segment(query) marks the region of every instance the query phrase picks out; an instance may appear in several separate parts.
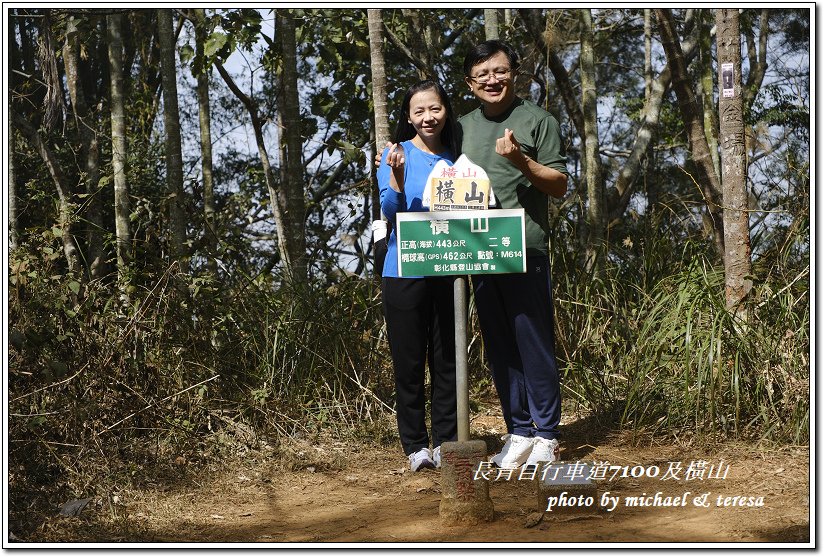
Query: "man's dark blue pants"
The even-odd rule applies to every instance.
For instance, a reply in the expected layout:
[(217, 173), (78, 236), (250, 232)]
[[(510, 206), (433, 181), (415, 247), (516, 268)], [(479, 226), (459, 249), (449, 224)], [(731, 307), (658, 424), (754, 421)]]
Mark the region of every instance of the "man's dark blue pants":
[(561, 411), (561, 398), (558, 369), (554, 349), (554, 322), (549, 263), (547, 256), (528, 256), (526, 274), (473, 275), (473, 285), (476, 304), (487, 356), (501, 404), (508, 432), (527, 437), (557, 438)]

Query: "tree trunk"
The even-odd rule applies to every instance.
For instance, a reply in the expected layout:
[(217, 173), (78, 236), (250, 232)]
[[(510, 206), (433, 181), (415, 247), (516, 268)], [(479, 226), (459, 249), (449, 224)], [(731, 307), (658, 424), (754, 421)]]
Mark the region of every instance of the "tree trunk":
[[(18, 200), (16, 192), (15, 153), (16, 136), (12, 119), (10, 117), (7, 122), (9, 147), (8, 166), (9, 194), (8, 193), (9, 215), (8, 227), (9, 233), (9, 250), (13, 251), (19, 245)], [(9, 21), (10, 31), (8, 35), (8, 51), (10, 55), (10, 60), (20, 60), (21, 64), (25, 64), (22, 54), (22, 50), (17, 47), (16, 35), (18, 31), (21, 35), (21, 42), (25, 42), (26, 38), (24, 33), (25, 25), (23, 18), (16, 17), (18, 10), (11, 10)], [(10, 90), (16, 90), (21, 77), (10, 70), (8, 74)], [(13, 109), (11, 100), (12, 95), (8, 96), (8, 113), (11, 114)], [(24, 69), (25, 65), (20, 67)]]
[[(649, 96), (643, 109), (640, 127), (637, 132), (630, 155), (619, 172), (614, 190), (609, 197), (606, 204), (608, 208), (608, 227), (614, 221), (622, 217), (636, 188), (635, 187), (644, 157), (649, 151), (652, 139), (658, 126), (664, 97), (669, 89), (672, 72), (668, 66), (653, 80), (650, 72)], [(557, 54), (550, 49), (547, 53), (547, 64), (552, 73), (567, 113), (583, 145), (585, 145), (587, 135), (584, 115), (573, 85), (566, 69)], [(538, 50), (546, 51), (551, 45), (546, 44), (542, 26), (536, 24), (541, 21), (539, 9), (519, 9), (518, 13), (528, 32)], [(690, 59), (696, 51), (696, 42), (686, 40), (683, 45), (683, 58)], [(688, 13), (686, 24), (691, 25), (692, 19)], [(581, 166), (586, 173), (586, 157)], [(580, 236), (585, 239), (586, 233)], [(651, 29), (644, 32), (650, 33)]]
[[(204, 218), (205, 222), (205, 247), (208, 259), (208, 268), (212, 274), (217, 274), (217, 265), (215, 257), (218, 239), (215, 220), (212, 142), (211, 133), (211, 119), (209, 85), (209, 75), (206, 68), (201, 68), (197, 76), (197, 94), (199, 110), (200, 143), (201, 149), (201, 167), (203, 186)], [(197, 7), (194, 11), (197, 55), (200, 60), (204, 58), (204, 46), (207, 38), (204, 26), (205, 22), (205, 10)]]
[(582, 107), (584, 118), (585, 142), (585, 162), (588, 199), (587, 226), (588, 232), (586, 254), (586, 268), (596, 276), (600, 276), (604, 269), (605, 254), (607, 250), (606, 239), (606, 213), (605, 190), (601, 164), (597, 122), (597, 101), (595, 77), (595, 66), (593, 48), (593, 37), (591, 13), (589, 9), (581, 9), (579, 13), (582, 25), (581, 42), (581, 66)]
[[(519, 8), (517, 12), (535, 46), (534, 50), (546, 53), (546, 63), (552, 74), (555, 81), (555, 85), (562, 99), (568, 117), (574, 126), (575, 132), (581, 140), (581, 146), (585, 145), (586, 137), (583, 112), (577, 92), (561, 59), (554, 50), (554, 46), (549, 38), (553, 28), (548, 15), (544, 17), (541, 9), (529, 8)], [(588, 239), (588, 234), (586, 230), (587, 219), (584, 213), (586, 208), (582, 193), (576, 192), (575, 196), (576, 218), (576, 230), (575, 237), (578, 243), (578, 247), (581, 252), (586, 252)], [(586, 160), (584, 156), (580, 162), (581, 167), (580, 176), (586, 176)]]
[(42, 117), (40, 126), (47, 131), (51, 131), (63, 126), (65, 114), (65, 108), (64, 96), (62, 87), (63, 83), (59, 70), (59, 63), (57, 59), (54, 37), (52, 31), (52, 9), (44, 9), (43, 17), (39, 19), (39, 32), (37, 40), (37, 51), (40, 68), (39, 69), (41, 79), (45, 92)]
[(749, 109), (760, 91), (767, 67), (767, 54), (766, 56), (769, 32), (769, 17), (770, 9), (763, 8), (760, 15), (759, 22), (759, 29), (758, 48), (757, 53), (755, 47), (755, 40), (750, 29), (745, 29), (746, 33), (748, 48), (748, 52), (749, 72), (746, 85), (743, 90), (744, 106)]
[(9, 251), (12, 252), (17, 248), (19, 240), (16, 183), (14, 159), (15, 159), (15, 136), (14, 127), (10, 118), (7, 122), (9, 142), (8, 171), (9, 191), (8, 197), (9, 209), (9, 219), (8, 223), (9, 237)]
[[(644, 61), (645, 99), (642, 123), (642, 127), (639, 131), (639, 136), (642, 132), (647, 135), (645, 149), (637, 152), (637, 157), (634, 161), (633, 158), (636, 154), (634, 147), (628, 160), (622, 168), (620, 173), (634, 179), (637, 169), (632, 173), (629, 167), (635, 165), (641, 166), (643, 156), (643, 167), (650, 168), (650, 161), (654, 160), (655, 154), (651, 144), (652, 130), (643, 126), (653, 101), (652, 39), (652, 9), (644, 8)], [(660, 185), (657, 180), (645, 180), (645, 190), (648, 206), (647, 213), (651, 218), (656, 211), (660, 195)], [(614, 216), (622, 215), (628, 206), (631, 193), (627, 191), (632, 189), (627, 181), (623, 185), (624, 191), (618, 188), (620, 179), (616, 183), (616, 189), (620, 196), (618, 204), (610, 205), (610, 225)], [(655, 113), (656, 128), (661, 99), (658, 99), (659, 109)], [(625, 198), (624, 192), (629, 193)], [(669, 73), (668, 67), (664, 70)], [(667, 86), (670, 82), (668, 77)]]
[(484, 20), (485, 40), (495, 40), (499, 39), (498, 8), (484, 8)]
[[(382, 152), (386, 143), (391, 139), (387, 105), (387, 84), (383, 46), (383, 23), (381, 9), (368, 9), (367, 13), (370, 45), (370, 62), (372, 78), (372, 93), (375, 118), (374, 123), (376, 152)], [(381, 217), (376, 174), (376, 169), (372, 168), (372, 219), (377, 220)]]
[(26, 138), (29, 143), (39, 154), (46, 165), (57, 191), (59, 203), (58, 228), (69, 272), (75, 273), (79, 267), (79, 252), (73, 235), (71, 231), (71, 223), (73, 216), (73, 211), (70, 200), (70, 184), (65, 175), (56, 154), (42, 138), (37, 129), (16, 113), (12, 113), (14, 125)]
[(709, 23), (706, 19), (713, 12), (709, 9), (699, 9), (698, 25), (699, 39), (699, 46), (698, 50), (703, 112), (704, 132), (707, 139), (710, 153), (716, 174), (720, 176), (721, 172), (718, 148), (718, 122), (714, 99), (714, 77), (713, 73), (710, 30)]
[(644, 12), (644, 45), (645, 59), (644, 67), (645, 89), (645, 101), (649, 102), (652, 91), (652, 20), (651, 10), (645, 7)]
[(276, 181), (263, 134), (263, 122), (258, 112), (256, 103), (252, 98), (242, 92), (223, 65), (216, 61), (215, 66), (224, 81), (232, 92), (242, 103), (249, 114), (262, 167), (270, 199), (270, 205), (275, 223), (278, 240), (278, 251), (281, 261), (289, 261), (289, 254), (286, 247), (285, 241), (288, 236), (283, 214), (285, 212), (283, 197)]
[(434, 69), (438, 49), (438, 45), (435, 39), (433, 29), (428, 17), (419, 9), (401, 9), (411, 28), (410, 37), (410, 43), (411, 51), (407, 51), (411, 59), (420, 61), (415, 64), (418, 71), (419, 79), (437, 79)]
[(676, 31), (673, 16), (670, 9), (655, 9), (659, 23), (663, 46), (672, 75), (673, 88), (676, 93), (681, 114), (686, 129), (690, 152), (694, 163), (695, 173), (694, 179), (706, 202), (714, 241), (720, 258), (724, 256), (724, 231), (722, 210), (720, 206), (721, 192), (720, 181), (714, 169), (706, 136), (704, 134), (702, 115), (696, 98)]
[[(618, 198), (610, 203), (609, 214), (610, 223), (623, 215), (635, 190), (634, 185), (639, 174), (645, 156), (650, 156), (652, 152), (651, 146), (654, 135), (658, 127), (664, 97), (669, 88), (671, 77), (670, 69), (666, 67), (659, 76), (651, 83), (650, 95), (642, 111), (641, 124), (638, 130), (629, 156), (620, 170), (616, 179), (615, 188)], [(657, 197), (658, 184), (647, 184), (647, 191), (654, 190), (651, 197)]]
[[(624, 213), (635, 190), (635, 185), (645, 156), (653, 157), (654, 153), (651, 148), (652, 139), (658, 127), (664, 99), (668, 92), (672, 79), (672, 71), (668, 64), (658, 76), (651, 82), (649, 96), (646, 100), (641, 119), (641, 125), (637, 132), (630, 155), (620, 170), (615, 185), (615, 190), (619, 196), (617, 200), (611, 199), (608, 204), (610, 226), (615, 219), (619, 219)], [(647, 193), (651, 208), (654, 210), (661, 184), (647, 182)], [(682, 51), (685, 59), (691, 59), (697, 51), (697, 40), (682, 42)], [(691, 20), (688, 15), (688, 25)]]
[(738, 9), (716, 9), (718, 73), (720, 95), (719, 104), (720, 135), (721, 139), (725, 245), (724, 259), (726, 306), (745, 316), (740, 305), (751, 288), (751, 255), (747, 204), (748, 198), (746, 186), (747, 178), (747, 165), (743, 113), (743, 95), (741, 73), (741, 50)]
[[(383, 219), (380, 203), (380, 198), (379, 187), (377, 183), (377, 168), (372, 165), (371, 176), (371, 180), (372, 184), (370, 198), (370, 212), (364, 214), (369, 216), (371, 221)], [(370, 147), (369, 160), (374, 161), (379, 151), (376, 145), (380, 145), (375, 138), (375, 132), (374, 128), (370, 132)]]
[(383, 149), (386, 142), (390, 140), (390, 128), (387, 108), (388, 104), (386, 88), (387, 82), (383, 49), (383, 36), (382, 31), (383, 23), (381, 9), (367, 9), (370, 49), (370, 62), (372, 77), (372, 91), (375, 116), (376, 144), (379, 150)]
[(177, 79), (175, 63), (175, 41), (173, 27), (172, 9), (162, 8), (157, 10), (158, 35), (160, 51), (164, 112), (165, 144), (167, 179), (168, 211), (170, 242), (170, 252), (174, 261), (186, 256), (186, 224), (183, 199), (183, 172), (177, 86)]
[(519, 15), (534, 43), (540, 51), (547, 52), (547, 64), (555, 80), (556, 86), (561, 96), (569, 118), (573, 124), (579, 137), (585, 138), (584, 123), (584, 118), (575, 88), (572, 84), (568, 73), (557, 53), (552, 50), (550, 45), (545, 42), (545, 28), (542, 24), (541, 9), (522, 9), (517, 10)]
[(305, 230), (305, 199), (304, 176), (302, 161), (302, 140), (300, 124), (300, 109), (298, 93), (298, 77), (295, 21), (291, 10), (284, 10), (278, 13), (277, 22), (283, 57), (280, 81), (282, 85), (282, 103), (278, 115), (281, 122), (281, 146), (283, 155), (281, 159), (282, 185), (285, 196), (285, 209), (283, 215), (288, 236), (282, 239), (285, 243), (285, 251), (288, 255), (287, 267), (288, 275), (293, 281), (304, 282), (307, 278), (307, 260)]
[(102, 204), (99, 192), (100, 171), (99, 166), (98, 128), (96, 119), (90, 110), (84, 94), (80, 63), (80, 35), (75, 17), (71, 16), (67, 21), (65, 42), (63, 52), (66, 82), (71, 102), (72, 110), (81, 145), (81, 158), (84, 166), (83, 179), (86, 193), (85, 210), (85, 218), (87, 223), (86, 242), (87, 261), (89, 262), (89, 276), (94, 279), (106, 275), (105, 254), (103, 247), (103, 235), (104, 227), (102, 215)]
[(119, 13), (107, 16), (109, 70), (111, 85), (111, 110), (112, 156), (117, 267), (119, 284), (125, 289), (128, 281), (128, 267), (132, 260), (130, 220), (130, 206), (128, 186), (126, 179), (127, 150), (122, 57), (122, 17)]

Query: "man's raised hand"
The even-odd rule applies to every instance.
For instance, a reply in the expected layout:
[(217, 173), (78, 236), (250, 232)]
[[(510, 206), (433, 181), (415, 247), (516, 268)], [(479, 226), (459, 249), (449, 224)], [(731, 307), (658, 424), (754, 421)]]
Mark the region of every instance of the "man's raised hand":
[(507, 158), (513, 162), (519, 162), (524, 157), (522, 156), (520, 143), (515, 139), (513, 131), (507, 128), (504, 133), (504, 136), (496, 140), (496, 153)]

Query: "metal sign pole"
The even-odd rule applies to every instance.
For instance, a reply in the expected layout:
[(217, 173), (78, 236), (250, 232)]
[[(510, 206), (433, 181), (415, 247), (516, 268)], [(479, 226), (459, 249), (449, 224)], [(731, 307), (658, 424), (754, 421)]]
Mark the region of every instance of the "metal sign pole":
[(491, 521), (494, 517), (493, 503), (489, 497), (487, 478), (477, 477), (476, 471), (486, 457), (486, 443), (482, 440), (470, 440), (467, 340), (467, 275), (455, 275), (453, 284), (454, 296), (457, 415), (457, 441), (443, 442), (441, 446), (442, 463), (441, 470), (441, 492), (442, 496), (439, 508), (439, 516), (447, 524), (465, 522)]
[(470, 441), (469, 414), (468, 371), (467, 340), (467, 320), (466, 309), (467, 279), (466, 275), (456, 275), (454, 281), (455, 346), (456, 354), (456, 382), (457, 404), (457, 442)]
[(467, 287), (469, 274), (525, 272), (523, 209), (487, 211), (492, 192), (486, 172), (462, 154), (453, 166), (440, 160), (431, 171), (422, 198), (423, 206), (429, 208), (429, 212), (400, 212), (396, 215), (399, 276), (454, 276), (453, 286), (455, 333), (456, 441), (444, 441), (441, 445), (441, 499), (438, 513), (445, 523), (488, 521), (494, 519), (494, 508), (488, 492), (488, 478), (477, 476), (488, 451), (484, 440), (470, 440), (467, 338)]

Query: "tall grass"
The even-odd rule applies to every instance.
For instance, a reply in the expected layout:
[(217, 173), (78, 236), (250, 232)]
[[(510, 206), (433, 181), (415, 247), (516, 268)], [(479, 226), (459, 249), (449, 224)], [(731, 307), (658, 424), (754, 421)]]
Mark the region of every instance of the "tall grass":
[(313, 286), (261, 288), (257, 297), (242, 301), (243, 314), (237, 321), (236, 350), (243, 352), (252, 365), (246, 372), (246, 379), (253, 403), (248, 408), (282, 433), (290, 433), (297, 429), (325, 428), (331, 431), (355, 430), (365, 421), (373, 421), (392, 409), (393, 378), (387, 354), (377, 282), (350, 278), (323, 288)]
[[(52, 269), (51, 260), (20, 252), (14, 257), (10, 297), (9, 424), (13, 455), (39, 447), (52, 459), (66, 447), (83, 448), (93, 441), (148, 436), (181, 439), (213, 431), (221, 423), (233, 422), (281, 435), (320, 430), (343, 433), (392, 414), (394, 384), (376, 280), (351, 277), (288, 287), (269, 274), (218, 285), (213, 279), (187, 276), (174, 268), (145, 282), (133, 293), (126, 309), (113, 287), (100, 283), (83, 284)], [(615, 250), (611, 266), (598, 278), (582, 270), (574, 249), (557, 249), (553, 264), (556, 303), (557, 349), (562, 364), (564, 396), (589, 412), (616, 414), (619, 426), (669, 434), (688, 432), (765, 438), (802, 443), (809, 438), (809, 266), (788, 265), (756, 282), (747, 302), (747, 321), (737, 318), (723, 307), (723, 271), (704, 256), (704, 246), (659, 237), (631, 254)], [(483, 359), (483, 347), (476, 330), (470, 353), (475, 391), (492, 389)]]
[(745, 306), (746, 321), (725, 308), (723, 267), (710, 261), (701, 247), (689, 242), (677, 246), (664, 237), (653, 239), (633, 256), (634, 265), (613, 265), (597, 278), (581, 271), (575, 250), (560, 250), (554, 274), (559, 280), (555, 290), (560, 353), (565, 369), (563, 385), (565, 395), (589, 411), (618, 417), (615, 426), (662, 435), (685, 435), (766, 439), (802, 444), (809, 441), (809, 287), (803, 262), (796, 267), (796, 280), (790, 284), (756, 280)]
[(315, 283), (300, 289), (285, 288), (269, 275), (220, 284), (207, 277), (192, 277), (173, 266), (156, 277), (135, 277), (127, 305), (114, 285), (98, 281), (82, 283), (40, 257), (41, 249), (16, 251), (12, 265), (9, 311), (9, 458), (15, 517), (24, 517), (32, 505), (43, 510), (89, 492), (102, 477), (121, 469), (133, 472), (147, 463), (170, 463), (179, 455), (212, 455), (215, 442), (231, 451), (283, 436), (323, 433), (350, 435), (391, 413), (393, 382), (383, 332), (377, 283), (354, 278)]

